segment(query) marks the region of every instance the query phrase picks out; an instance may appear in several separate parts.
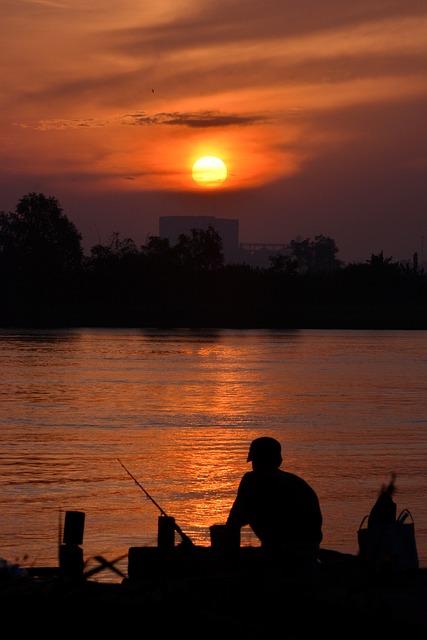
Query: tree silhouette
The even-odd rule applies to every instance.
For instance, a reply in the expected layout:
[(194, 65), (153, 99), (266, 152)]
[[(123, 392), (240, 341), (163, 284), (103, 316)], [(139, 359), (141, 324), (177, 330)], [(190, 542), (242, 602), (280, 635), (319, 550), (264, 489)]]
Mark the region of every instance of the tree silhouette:
[(182, 234), (179, 237), (178, 242), (175, 248), (180, 263), (184, 266), (195, 270), (210, 271), (214, 271), (222, 267), (224, 262), (224, 257), (222, 249), (222, 241), (221, 237), (213, 227), (209, 226), (207, 230), (196, 229), (192, 229), (190, 236)]
[(298, 262), (296, 258), (291, 256), (285, 255), (282, 253), (272, 254), (269, 258), (270, 264), (270, 270), (275, 273), (285, 273), (289, 275), (296, 275), (298, 272)]
[(52, 274), (52, 269), (55, 273), (75, 270), (80, 266), (82, 258), (81, 236), (74, 225), (63, 212), (58, 201), (53, 197), (47, 197), (41, 193), (29, 193), (20, 199), (14, 212), (0, 214), (0, 250), (5, 261), (20, 271), (33, 275), (45, 272)]
[(316, 272), (326, 272), (339, 268), (341, 262), (335, 257), (338, 252), (338, 248), (334, 239), (323, 235), (316, 235), (313, 242), (309, 238), (303, 239), (297, 238), (291, 241), (289, 245), (291, 252), (291, 256), (296, 260), (298, 267), (299, 273)]
[(138, 255), (138, 249), (134, 241), (130, 238), (121, 239), (119, 232), (114, 232), (107, 245), (97, 244), (91, 248), (91, 263), (108, 264), (117, 264), (122, 261)]
[(74, 225), (65, 215), (56, 199), (40, 193), (29, 193), (20, 199), (14, 212), (0, 214), (0, 270), (2, 274), (1, 295), (6, 314), (20, 322), (33, 323), (52, 321), (57, 314), (62, 314), (65, 306), (72, 306), (79, 287), (80, 270), (82, 259), (81, 236)]
[(303, 273), (311, 270), (313, 265), (313, 257), (312, 244), (309, 238), (303, 239), (297, 238), (293, 240), (292, 239), (289, 245), (291, 252), (292, 257), (295, 258), (296, 262), (298, 266), (298, 270)]
[(372, 254), (368, 262), (369, 266), (374, 269), (382, 270), (390, 266), (394, 269), (398, 269), (399, 267), (398, 263), (393, 263), (393, 259), (391, 255), (390, 257), (384, 258), (383, 250), (378, 254)]
[(316, 235), (313, 244), (312, 242), (313, 262), (313, 269), (316, 271), (331, 271), (338, 268), (341, 264), (339, 260), (337, 260), (336, 255), (338, 252), (338, 248), (334, 239), (328, 236), (320, 235)]
[(364, 262), (343, 266), (336, 257), (338, 249), (334, 239), (325, 235), (291, 240), (286, 252), (271, 257), (269, 269), (240, 264), (224, 265), (221, 238), (212, 226), (206, 230), (193, 229), (188, 235), (181, 235), (174, 246), (165, 238), (150, 237), (145, 246), (139, 248), (130, 238), (122, 238), (117, 232), (104, 244), (95, 245), (88, 256), (83, 259), (80, 233), (63, 212), (57, 200), (39, 193), (29, 193), (20, 200), (12, 213), (0, 213), (0, 324), (11, 326), (91, 325), (96, 326), (193, 326), (278, 327), (423, 328), (427, 327), (427, 277), (414, 255), (412, 264), (396, 261), (380, 252)]
[(161, 238), (157, 236), (150, 236), (146, 245), (142, 247), (142, 253), (145, 258), (147, 266), (151, 272), (157, 272), (158, 274), (174, 270), (179, 266), (177, 255), (174, 247), (171, 247), (169, 240), (165, 238)]

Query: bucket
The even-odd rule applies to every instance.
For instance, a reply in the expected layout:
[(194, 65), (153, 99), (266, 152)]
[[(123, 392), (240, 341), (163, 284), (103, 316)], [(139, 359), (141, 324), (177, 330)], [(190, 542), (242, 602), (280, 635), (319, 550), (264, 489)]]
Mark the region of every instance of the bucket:
[(158, 548), (164, 551), (169, 551), (174, 548), (175, 540), (175, 519), (172, 517), (161, 515), (158, 518)]

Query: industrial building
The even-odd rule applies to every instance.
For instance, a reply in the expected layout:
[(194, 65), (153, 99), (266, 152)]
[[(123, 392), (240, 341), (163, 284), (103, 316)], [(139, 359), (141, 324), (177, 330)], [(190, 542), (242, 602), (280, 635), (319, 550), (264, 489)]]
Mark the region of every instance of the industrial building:
[(181, 234), (190, 235), (192, 229), (207, 230), (209, 226), (215, 229), (222, 239), (225, 263), (246, 264), (257, 267), (270, 267), (270, 256), (280, 254), (289, 256), (289, 249), (288, 245), (276, 243), (239, 243), (239, 219), (219, 218), (212, 216), (161, 216), (159, 220), (159, 236), (169, 240), (171, 245), (176, 245)]

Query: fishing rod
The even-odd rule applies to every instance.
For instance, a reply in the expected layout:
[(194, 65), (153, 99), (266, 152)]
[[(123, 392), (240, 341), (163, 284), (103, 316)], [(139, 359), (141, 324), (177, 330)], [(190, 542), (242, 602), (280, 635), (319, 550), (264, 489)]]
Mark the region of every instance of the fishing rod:
[[(142, 485), (127, 468), (120, 459), (117, 459), (121, 466), (143, 492), (146, 496), (156, 507), (164, 517), (169, 517), (162, 507), (158, 504), (154, 498), (150, 495)], [(181, 536), (182, 542), (189, 546), (194, 546), (193, 541), (189, 537), (180, 527), (173, 518), (175, 531)]]

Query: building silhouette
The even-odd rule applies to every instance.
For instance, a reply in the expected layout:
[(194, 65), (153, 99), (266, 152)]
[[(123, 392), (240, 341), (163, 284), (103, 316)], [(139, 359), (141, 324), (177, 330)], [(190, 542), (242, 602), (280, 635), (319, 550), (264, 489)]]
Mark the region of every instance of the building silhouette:
[(247, 243), (239, 243), (239, 219), (221, 218), (213, 216), (160, 216), (159, 221), (159, 237), (169, 240), (172, 246), (177, 244), (180, 234), (189, 235), (193, 229), (206, 231), (209, 227), (213, 227), (221, 237), (223, 245), (224, 259), (225, 263), (246, 264), (256, 267), (270, 267), (270, 256), (280, 254), (289, 256), (289, 246), (282, 243), (261, 243), (257, 242)]

